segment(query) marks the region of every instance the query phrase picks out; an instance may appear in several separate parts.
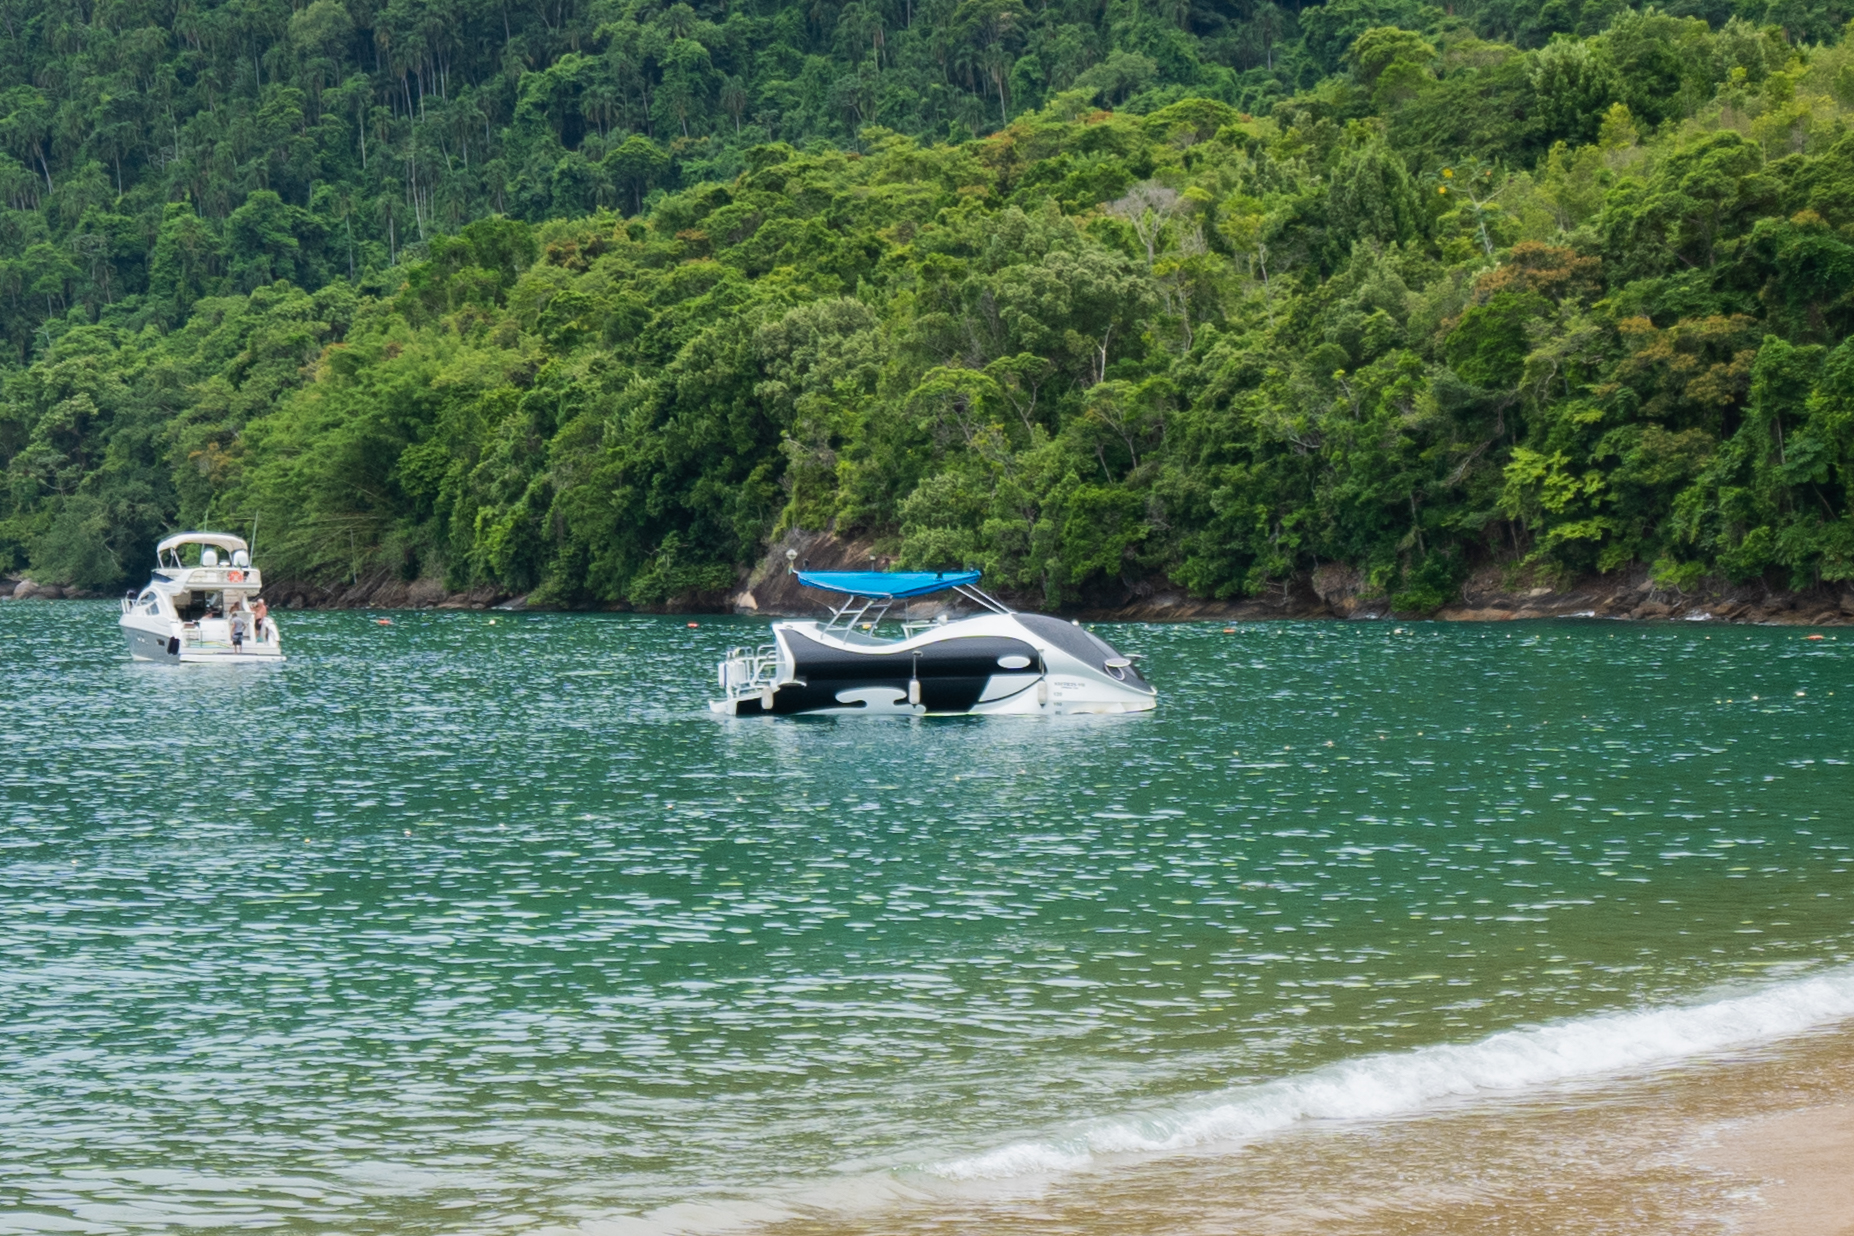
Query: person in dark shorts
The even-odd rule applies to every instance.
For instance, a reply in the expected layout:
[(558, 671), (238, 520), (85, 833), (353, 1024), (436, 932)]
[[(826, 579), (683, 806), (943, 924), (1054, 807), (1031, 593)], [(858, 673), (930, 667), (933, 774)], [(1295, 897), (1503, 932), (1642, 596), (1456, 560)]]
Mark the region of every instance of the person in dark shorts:
[(247, 615), (241, 610), (235, 610), (230, 614), (229, 625), (232, 645), (234, 653), (241, 653), (246, 631)]

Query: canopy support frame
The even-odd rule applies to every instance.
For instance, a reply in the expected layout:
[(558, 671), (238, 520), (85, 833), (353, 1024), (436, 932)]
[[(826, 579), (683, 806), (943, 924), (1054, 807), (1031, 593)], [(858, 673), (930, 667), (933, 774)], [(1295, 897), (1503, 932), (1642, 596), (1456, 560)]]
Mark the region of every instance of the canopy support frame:
[(867, 617), (868, 625), (872, 628), (878, 625), (893, 603), (895, 598), (865, 597), (851, 595), (841, 606), (834, 609), (823, 629), (829, 631), (841, 625), (844, 630), (852, 630)]
[(1010, 615), (1013, 611), (974, 585), (962, 585), (953, 586), (952, 591), (997, 614)]

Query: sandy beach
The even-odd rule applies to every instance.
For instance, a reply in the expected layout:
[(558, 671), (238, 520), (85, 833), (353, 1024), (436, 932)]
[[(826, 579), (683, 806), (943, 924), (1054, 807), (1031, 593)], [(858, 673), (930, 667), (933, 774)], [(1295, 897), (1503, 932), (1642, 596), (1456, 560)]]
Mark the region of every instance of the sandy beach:
[(1730, 1217), (1742, 1236), (1848, 1236), (1854, 1232), (1854, 1104), (1842, 1104), (1752, 1120), (1720, 1134), (1717, 1146), (1706, 1154), (1703, 1160), (1731, 1174), (1755, 1181), (1756, 1196)]
[(1451, 1102), (1406, 1118), (1356, 1123), (1315, 1121), (1244, 1144), (1205, 1146), (1188, 1153), (1103, 1162), (1082, 1173), (957, 1186), (916, 1180), (924, 1195), (863, 1210), (817, 1211), (766, 1227), (767, 1236), (923, 1236), (982, 1231), (994, 1236), (1209, 1236), (1235, 1231), (1291, 1236), (1561, 1236), (1850, 1236), (1854, 1225), (1854, 1038), (1844, 1029), (1649, 1073), (1485, 1101)]

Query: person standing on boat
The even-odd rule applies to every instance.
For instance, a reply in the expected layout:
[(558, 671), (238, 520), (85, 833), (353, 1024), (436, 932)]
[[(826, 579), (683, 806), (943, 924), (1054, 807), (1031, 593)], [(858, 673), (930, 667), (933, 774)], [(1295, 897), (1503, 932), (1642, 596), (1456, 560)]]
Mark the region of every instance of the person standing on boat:
[(231, 640), (234, 653), (241, 653), (246, 629), (247, 616), (242, 609), (233, 609), (229, 616), (229, 627)]
[(267, 603), (259, 597), (253, 605), (254, 640), (262, 644), (265, 640), (265, 627), (268, 611)]

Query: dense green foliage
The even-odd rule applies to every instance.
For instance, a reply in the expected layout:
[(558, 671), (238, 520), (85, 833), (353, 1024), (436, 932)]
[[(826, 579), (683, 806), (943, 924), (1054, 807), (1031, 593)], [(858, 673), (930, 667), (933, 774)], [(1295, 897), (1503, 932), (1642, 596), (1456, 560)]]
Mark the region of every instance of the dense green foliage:
[(1491, 557), (1573, 572), (1646, 561), (1673, 584), (1713, 574), (1797, 584), (1854, 577), (1854, 57), (1832, 5), (1783, 2), (1683, 16), (1587, 3), (1440, 10), (1393, 0), (1345, 0), (1309, 9), (945, 4), (733, 7), (438, 4), (73, 8), (2, 0), (6, 92), (0, 98), (0, 308), (12, 359), (0, 405), (0, 563), (95, 587), (139, 575), (162, 528), (253, 525), (271, 576), (339, 579), (382, 569), (529, 591), (562, 603), (649, 602), (726, 585), (784, 527), (873, 534), (911, 564), (983, 566), (995, 582), (1058, 605), (1113, 581), (1164, 577), (1205, 596), (1257, 595), (1324, 561), (1349, 564), (1410, 609), (1442, 604), (1471, 564)]

